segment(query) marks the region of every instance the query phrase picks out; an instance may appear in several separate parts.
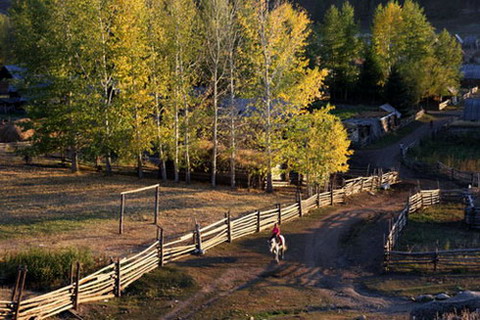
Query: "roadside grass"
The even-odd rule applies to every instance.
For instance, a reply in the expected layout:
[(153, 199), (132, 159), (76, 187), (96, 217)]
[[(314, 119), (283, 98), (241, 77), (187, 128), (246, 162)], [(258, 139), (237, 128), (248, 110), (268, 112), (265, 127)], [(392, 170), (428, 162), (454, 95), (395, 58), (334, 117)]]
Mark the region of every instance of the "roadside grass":
[(157, 269), (145, 275), (135, 282), (124, 291), (121, 297), (91, 305), (83, 308), (88, 308), (88, 312), (82, 314), (82, 318), (88, 320), (130, 319), (134, 320), (153, 319), (159, 319), (161, 315), (167, 313), (181, 299), (186, 299), (192, 295), (200, 289), (198, 285), (192, 277), (179, 268), (166, 266), (162, 268)]
[(473, 135), (464, 135), (454, 136), (446, 134), (442, 134), (434, 139), (424, 141), (418, 146), (414, 148), (409, 152), (409, 156), (415, 159), (428, 163), (435, 164), (439, 161), (448, 166), (464, 171), (480, 171), (480, 138)]
[(433, 251), (437, 248), (440, 250), (445, 250), (467, 248), (480, 248), (480, 232), (471, 230), (463, 223), (464, 213), (464, 204), (448, 204), (436, 205), (417, 212), (410, 215), (408, 223), (399, 240), (396, 250), (403, 251)]
[(23, 251), (7, 253), (0, 262), (0, 277), (3, 285), (7, 284), (12, 285), (15, 281), (19, 266), (27, 266), (26, 288), (32, 290), (45, 291), (61, 287), (69, 283), (71, 266), (78, 262), (81, 264), (81, 270), (83, 274), (92, 272), (101, 267), (107, 263), (107, 259), (102, 257), (95, 257), (90, 249), (84, 248), (76, 248), (70, 247), (54, 250), (39, 248), (33, 248)]
[(439, 275), (420, 276), (414, 275), (384, 275), (372, 277), (364, 279), (359, 283), (366, 289), (384, 295), (391, 296), (412, 297), (424, 294), (434, 294), (443, 293), (454, 294), (460, 291), (469, 290), (476, 291), (480, 290), (480, 279), (478, 274), (461, 275), (453, 274), (441, 274)]

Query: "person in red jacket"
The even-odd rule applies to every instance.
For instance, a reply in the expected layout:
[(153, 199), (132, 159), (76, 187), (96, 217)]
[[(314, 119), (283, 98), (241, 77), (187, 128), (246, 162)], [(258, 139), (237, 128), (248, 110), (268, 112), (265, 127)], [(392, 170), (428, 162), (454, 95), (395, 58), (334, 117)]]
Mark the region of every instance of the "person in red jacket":
[(276, 223), (275, 223), (273, 228), (272, 231), (272, 236), (270, 237), (270, 241), (271, 240), (275, 237), (278, 242), (281, 242), (280, 233), (280, 228), (278, 224)]

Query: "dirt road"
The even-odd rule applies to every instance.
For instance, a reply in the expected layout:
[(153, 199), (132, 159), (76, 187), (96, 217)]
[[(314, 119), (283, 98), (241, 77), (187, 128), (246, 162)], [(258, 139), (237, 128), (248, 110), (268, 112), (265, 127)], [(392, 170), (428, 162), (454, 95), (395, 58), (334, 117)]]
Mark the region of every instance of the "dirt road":
[(413, 305), (405, 299), (379, 296), (362, 289), (362, 279), (377, 274), (380, 270), (383, 257), (383, 235), (387, 222), (403, 205), (407, 194), (402, 192), (388, 193), (374, 196), (365, 194), (358, 196), (351, 200), (351, 204), (339, 207), (324, 218), (317, 213), (282, 227), (288, 241), (289, 247), (285, 260), (278, 265), (273, 262), (267, 251), (265, 241), (268, 234), (259, 235), (236, 243), (224, 245), (208, 252), (205, 256), (178, 263), (178, 267), (185, 268), (202, 287), (201, 291), (185, 301), (179, 302), (163, 319), (250, 319), (245, 315), (252, 315), (256, 320), (270, 314), (282, 315), (281, 319), (344, 319), (331, 317), (331, 313), (347, 317), (368, 314), (370, 319), (403, 319)]

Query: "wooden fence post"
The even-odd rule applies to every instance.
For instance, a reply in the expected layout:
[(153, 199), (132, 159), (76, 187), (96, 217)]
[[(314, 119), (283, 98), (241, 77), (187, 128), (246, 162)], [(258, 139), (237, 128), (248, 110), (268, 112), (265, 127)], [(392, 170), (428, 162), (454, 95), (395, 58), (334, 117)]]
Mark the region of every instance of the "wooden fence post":
[(334, 204), (334, 197), (333, 182), (332, 182), (330, 186), (330, 205), (333, 206)]
[(303, 212), (302, 197), (302, 193), (300, 192), (298, 196), (298, 201), (299, 213), (299, 217), (302, 217), (303, 216)]
[(434, 265), (434, 272), (437, 272), (439, 259), (438, 252), (438, 246), (435, 251), (433, 263)]
[(76, 265), (76, 272), (74, 288), (74, 294), (73, 298), (74, 298), (73, 304), (73, 308), (76, 310), (78, 310), (79, 304), (79, 290), (80, 282), (79, 284), (80, 276), (81, 266), (80, 262), (77, 262)]
[(121, 234), (123, 233), (124, 215), (125, 203), (125, 199), (126, 195), (122, 194), (121, 197), (121, 207), (120, 211), (119, 226), (119, 234)]
[(17, 294), (20, 283), (21, 278), (23, 273), (23, 269), (20, 265), (17, 269), (17, 275), (14, 288), (12, 292), (11, 300), (12, 302), (15, 301), (16, 294)]
[(227, 227), (227, 242), (231, 243), (232, 241), (232, 233), (231, 218), (231, 214), (229, 210), (225, 215)]
[(154, 220), (154, 224), (158, 224), (159, 206), (159, 195), (160, 189), (158, 185), (155, 189), (155, 199)]
[(164, 232), (163, 228), (159, 227), (157, 229), (158, 253), (159, 261), (159, 265), (161, 268), (164, 264)]
[(259, 210), (257, 210), (257, 230), (255, 231), (260, 232), (261, 228), (261, 211)]
[(115, 263), (115, 275), (116, 273), (115, 282), (114, 293), (116, 297), (120, 297), (121, 295), (121, 262), (120, 258), (117, 258), (117, 260)]
[(22, 295), (23, 297), (23, 292), (25, 285), (26, 276), (27, 272), (27, 267), (25, 266), (21, 268), (21, 274), (19, 280), (18, 295), (17, 299), (15, 303), (15, 309), (14, 318), (12, 319), (17, 320), (19, 317), (19, 312), (21, 303)]
[(320, 208), (321, 206), (320, 189), (320, 187), (318, 187), (317, 190), (317, 195), (316, 202), (317, 208)]
[(362, 176), (361, 181), (361, 185), (360, 192), (363, 192), (364, 188), (364, 180), (365, 180)]
[(276, 205), (278, 212), (278, 224), (281, 225), (282, 223), (282, 211), (281, 204), (280, 203), (276, 204)]
[(204, 253), (202, 246), (201, 233), (200, 229), (200, 225), (197, 223), (196, 222), (195, 229), (196, 240), (197, 252), (198, 254), (203, 255)]

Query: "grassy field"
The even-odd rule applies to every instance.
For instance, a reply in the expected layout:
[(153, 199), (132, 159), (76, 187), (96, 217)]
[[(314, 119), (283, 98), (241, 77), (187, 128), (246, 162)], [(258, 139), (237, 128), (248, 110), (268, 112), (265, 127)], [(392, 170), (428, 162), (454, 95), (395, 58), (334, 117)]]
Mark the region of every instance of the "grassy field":
[(417, 147), (411, 150), (409, 154), (411, 157), (422, 161), (434, 164), (438, 161), (440, 161), (446, 165), (464, 171), (480, 171), (480, 138), (472, 135), (451, 136), (443, 134), (437, 137), (433, 140), (428, 140), (423, 142)]
[(400, 251), (430, 251), (434, 250), (438, 247), (439, 250), (447, 250), (459, 248), (480, 248), (480, 233), (477, 231), (469, 230), (463, 222), (464, 214), (464, 204), (444, 204), (430, 207), (412, 214), (409, 217), (409, 221), (406, 228), (402, 233), (397, 249)]
[[(32, 166), (23, 166), (18, 158), (3, 154), (0, 158), (0, 183), (2, 190), (0, 194), (0, 245), (4, 251), (15, 251), (28, 247), (59, 248), (71, 246), (88, 247), (97, 253), (115, 257), (137, 251), (142, 244), (149, 243), (155, 238), (156, 228), (153, 224), (154, 191), (127, 196), (125, 230), (125, 234), (121, 236), (117, 235), (120, 198), (120, 192), (159, 183), (154, 179), (142, 179), (126, 176), (119, 176), (106, 177), (101, 174), (91, 172), (74, 175), (66, 169)], [(260, 190), (231, 189), (227, 187), (210, 188), (207, 184), (194, 183), (190, 185), (170, 182), (160, 185), (160, 216), (159, 223), (165, 230), (167, 238), (193, 230), (195, 218), (203, 225), (214, 222), (223, 217), (225, 212), (229, 210), (235, 216), (258, 209), (271, 208), (277, 203), (294, 203), (294, 194), (289, 192), (278, 192), (270, 195)]]

